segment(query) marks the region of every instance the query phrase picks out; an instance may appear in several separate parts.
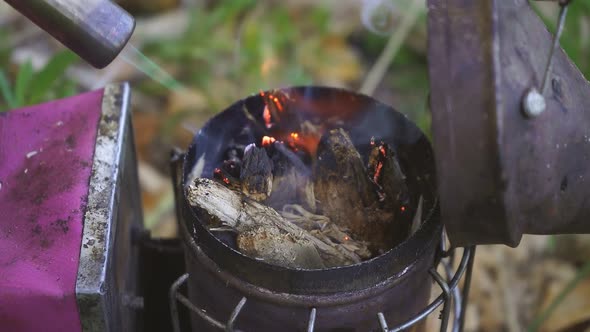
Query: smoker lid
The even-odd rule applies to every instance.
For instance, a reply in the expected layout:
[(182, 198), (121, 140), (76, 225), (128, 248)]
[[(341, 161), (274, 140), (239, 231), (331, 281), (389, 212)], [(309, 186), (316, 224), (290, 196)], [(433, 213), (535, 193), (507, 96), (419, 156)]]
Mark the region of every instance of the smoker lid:
[(590, 169), (590, 112), (590, 85), (561, 49), (556, 50), (548, 88), (544, 94), (547, 106), (545, 112), (534, 118), (527, 118), (521, 110), (522, 98), (530, 88), (540, 86), (551, 46), (551, 35), (526, 0), (489, 2), (479, 1), (429, 0), (429, 68), (434, 145), (442, 219), (453, 246), (500, 243), (517, 246), (523, 234), (590, 233), (589, 185)]

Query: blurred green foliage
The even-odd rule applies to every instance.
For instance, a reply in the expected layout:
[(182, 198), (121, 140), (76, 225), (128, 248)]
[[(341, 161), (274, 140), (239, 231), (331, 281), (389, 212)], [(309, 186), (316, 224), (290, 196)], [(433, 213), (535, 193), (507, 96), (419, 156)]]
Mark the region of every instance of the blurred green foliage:
[[(148, 44), (142, 49), (147, 56), (155, 58), (160, 63), (176, 64), (182, 68), (176, 78), (185, 84), (205, 93), (213, 109), (219, 109), (248, 94), (286, 84), (291, 85), (310, 84), (313, 80), (313, 73), (300, 61), (301, 47), (318, 57), (318, 62), (322, 61), (322, 44), (318, 41), (328, 33), (329, 13), (320, 6), (316, 6), (302, 17), (295, 19), (288, 8), (252, 0), (245, 0), (222, 3), (206, 9), (197, 8), (192, 11), (190, 25), (186, 31), (180, 38), (169, 40), (159, 40)], [(143, 85), (143, 89), (154, 92), (154, 83)]]
[(34, 70), (30, 60), (17, 67), (13, 76), (4, 69), (0, 69), (0, 93), (2, 97), (2, 103), (0, 106), (0, 111), (4, 111), (50, 100), (62, 98), (73, 95), (78, 91), (75, 82), (68, 80), (64, 74), (65, 70), (77, 60), (77, 56), (67, 49), (54, 55), (41, 70), (37, 71)]
[[(560, 39), (561, 46), (587, 79), (590, 78), (590, 1), (586, 0), (573, 0), (569, 6), (563, 32)], [(557, 15), (553, 16), (548, 16), (538, 9), (538, 5), (534, 3), (537, 12), (546, 24), (551, 32), (555, 33), (557, 22)]]
[[(387, 75), (382, 84), (394, 94), (394, 101), (393, 105), (397, 110), (406, 114), (417, 124), (420, 129), (430, 137), (431, 133), (431, 115), (428, 109), (429, 81), (428, 76), (428, 67), (426, 49), (426, 40), (423, 40), (423, 49), (412, 48), (408, 43), (402, 45), (392, 63)], [(384, 48), (388, 40), (389, 36), (383, 36), (369, 33), (353, 37), (354, 41), (367, 59), (373, 59), (377, 58)], [(426, 25), (426, 16), (422, 15), (417, 21), (415, 30), (425, 29)], [(411, 32), (408, 38), (416, 38)]]

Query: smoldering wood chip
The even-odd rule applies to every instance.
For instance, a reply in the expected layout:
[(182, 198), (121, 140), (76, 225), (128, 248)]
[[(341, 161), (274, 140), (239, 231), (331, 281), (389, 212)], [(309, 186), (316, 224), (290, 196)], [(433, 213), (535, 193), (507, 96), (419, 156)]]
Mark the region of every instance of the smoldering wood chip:
[(244, 156), (241, 169), (240, 178), (242, 192), (249, 197), (258, 201), (263, 201), (271, 194), (273, 178), (272, 170), (273, 166), (271, 161), (267, 154), (265, 149), (257, 147), (253, 144), (247, 146), (244, 152)]

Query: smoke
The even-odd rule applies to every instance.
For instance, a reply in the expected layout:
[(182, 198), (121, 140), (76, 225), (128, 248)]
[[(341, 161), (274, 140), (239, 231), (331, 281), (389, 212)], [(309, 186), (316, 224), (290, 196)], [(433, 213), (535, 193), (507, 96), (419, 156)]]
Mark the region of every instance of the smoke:
[(396, 8), (392, 0), (363, 0), (361, 11), (361, 19), (364, 26), (370, 31), (376, 34), (383, 35), (388, 35), (392, 32), (394, 25), (395, 12)]

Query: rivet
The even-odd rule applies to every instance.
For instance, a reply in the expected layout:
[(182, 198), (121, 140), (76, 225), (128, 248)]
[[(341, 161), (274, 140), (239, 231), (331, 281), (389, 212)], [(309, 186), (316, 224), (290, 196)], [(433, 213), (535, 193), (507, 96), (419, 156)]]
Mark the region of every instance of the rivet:
[(546, 105), (545, 99), (536, 88), (530, 88), (527, 92), (524, 97), (523, 102), (523, 110), (526, 116), (531, 117), (536, 117), (545, 111)]

